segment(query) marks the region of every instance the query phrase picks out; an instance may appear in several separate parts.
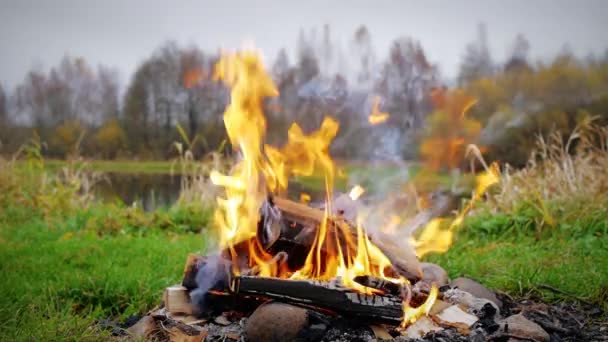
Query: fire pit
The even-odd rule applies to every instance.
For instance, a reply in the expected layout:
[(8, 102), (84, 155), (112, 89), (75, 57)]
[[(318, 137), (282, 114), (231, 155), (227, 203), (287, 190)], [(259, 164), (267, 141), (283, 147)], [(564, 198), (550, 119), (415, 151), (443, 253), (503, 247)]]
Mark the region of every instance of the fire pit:
[[(363, 189), (354, 189), (349, 195), (333, 196), (332, 189), (336, 171), (329, 154), (329, 144), (338, 131), (338, 123), (329, 117), (323, 120), (320, 129), (307, 135), (295, 124), (289, 129), (287, 144), (280, 149), (263, 144), (265, 121), (262, 109), (262, 98), (278, 94), (255, 52), (226, 55), (218, 64), (216, 74), (232, 88), (231, 102), (224, 115), (228, 136), (242, 157), (229, 175), (212, 172), (209, 177), (213, 183), (224, 188), (224, 195), (218, 198), (215, 220), (219, 235), (219, 249), (207, 256), (191, 255), (187, 260), (182, 284), (166, 288), (161, 307), (151, 312), (129, 330), (132, 334), (152, 338), (186, 341), (246, 340), (251, 341), (351, 341), (428, 339), (437, 341), (462, 340), (495, 340), (550, 341), (548, 330), (562, 329), (556, 322), (548, 323), (537, 317), (536, 324), (527, 318), (525, 310), (515, 308), (478, 283), (467, 279), (457, 279), (448, 284), (447, 274), (439, 266), (419, 263), (418, 257), (428, 252), (445, 251), (451, 243), (453, 234), (475, 202), (497, 178), (497, 167), (493, 165), (478, 178), (478, 184), (471, 200), (453, 220), (432, 219), (432, 215), (427, 215), (412, 227), (425, 226), (418, 239), (388, 234), (373, 226), (373, 220), (365, 220), (365, 208), (357, 200)], [(325, 176), (326, 200), (315, 207), (283, 198), (290, 176), (312, 174), (315, 170)]]

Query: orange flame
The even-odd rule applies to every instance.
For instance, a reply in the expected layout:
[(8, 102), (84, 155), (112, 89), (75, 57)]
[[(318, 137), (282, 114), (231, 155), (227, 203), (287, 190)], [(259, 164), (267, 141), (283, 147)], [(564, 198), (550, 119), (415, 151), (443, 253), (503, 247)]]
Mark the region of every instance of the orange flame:
[(468, 95), (463, 91), (458, 89), (450, 91), (440, 89), (432, 91), (432, 99), (436, 110), (429, 117), (429, 124), (427, 136), (422, 142), (420, 146), (420, 153), (427, 166), (432, 170), (438, 170), (445, 166), (449, 169), (453, 169), (457, 167), (461, 161), (466, 145), (475, 142), (481, 130), (481, 125), (478, 121), (465, 116), (472, 106), (476, 104), (477, 100), (473, 97)]
[[(328, 219), (331, 212), (330, 203), (336, 170), (335, 165), (329, 154), (329, 145), (338, 132), (339, 125), (334, 119), (326, 117), (317, 131), (307, 134), (295, 123), (288, 129), (288, 141), (284, 147), (278, 148), (263, 144), (267, 123), (262, 108), (263, 98), (277, 96), (278, 92), (257, 53), (250, 51), (225, 54), (215, 66), (215, 78), (221, 80), (231, 88), (231, 101), (224, 113), (224, 121), (229, 139), (233, 147), (239, 151), (241, 158), (229, 175), (214, 171), (210, 174), (211, 182), (224, 188), (224, 195), (217, 198), (217, 207), (214, 217), (219, 233), (220, 247), (230, 253), (234, 274), (238, 275), (245, 269), (255, 269), (258, 275), (263, 276), (297, 279), (328, 280), (340, 277), (343, 285), (364, 293), (375, 293), (379, 291), (355, 283), (354, 278), (361, 275), (370, 275), (408, 286), (407, 279), (390, 277), (384, 273), (392, 266), (389, 260), (376, 245), (371, 242), (359, 221), (355, 228), (341, 218)], [(256, 237), (260, 209), (268, 194), (286, 191), (290, 177), (296, 175), (310, 175), (320, 173), (324, 176), (327, 200), (324, 216), (304, 264), (300, 269), (292, 270), (265, 251)], [(437, 293), (432, 291), (426, 304), (417, 308), (410, 308), (407, 302), (404, 307), (404, 322), (410, 322), (429, 310)], [(350, 196), (356, 198), (362, 194), (363, 188), (354, 188)], [(374, 113), (388, 117), (387, 113), (379, 113), (377, 100)]]
[(423, 304), (418, 307), (410, 307), (408, 302), (406, 301), (403, 302), (404, 310), (404, 318), (403, 316), (401, 327), (405, 327), (410, 324), (413, 324), (420, 317), (429, 313), (436, 300), (438, 293), (438, 288), (433, 284), (430, 292), (427, 298)]
[(345, 285), (360, 288), (351, 279), (358, 275), (365, 274), (382, 276), (384, 268), (391, 263), (365, 236), (359, 227), (357, 236), (353, 236), (351, 229), (346, 222), (335, 220), (336, 225), (328, 220), (329, 206), (309, 254), (305, 265), (299, 270), (284, 273), (276, 267), (267, 265), (271, 259), (255, 241), (260, 208), (268, 193), (287, 189), (289, 177), (293, 175), (310, 175), (320, 171), (325, 179), (327, 197), (331, 198), (336, 167), (329, 154), (329, 145), (337, 133), (339, 125), (333, 118), (326, 117), (317, 131), (307, 134), (295, 123), (288, 129), (288, 143), (281, 149), (268, 145), (262, 146), (266, 125), (262, 104), (263, 98), (278, 95), (277, 91), (256, 53), (252, 52), (243, 52), (223, 56), (216, 66), (216, 77), (231, 87), (231, 101), (224, 114), (224, 120), (230, 141), (242, 154), (242, 158), (229, 176), (215, 171), (210, 174), (213, 184), (224, 186), (226, 196), (219, 199), (215, 219), (220, 231), (220, 246), (231, 251), (236, 275), (241, 270), (235, 245), (248, 240), (248, 267), (256, 266), (260, 271), (260, 275), (312, 279), (329, 279), (341, 276)]

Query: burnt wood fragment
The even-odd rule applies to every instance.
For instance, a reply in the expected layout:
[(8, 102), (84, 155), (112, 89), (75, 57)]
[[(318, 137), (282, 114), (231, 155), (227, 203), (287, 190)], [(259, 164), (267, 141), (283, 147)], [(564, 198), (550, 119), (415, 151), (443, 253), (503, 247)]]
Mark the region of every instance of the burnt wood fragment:
[(261, 277), (239, 276), (233, 279), (231, 290), (239, 296), (251, 296), (272, 299), (286, 303), (319, 309), (323, 311), (337, 313), (346, 317), (363, 320), (370, 323), (384, 323), (396, 325), (401, 322), (403, 314), (402, 301), (400, 297), (388, 295), (365, 295), (345, 287), (338, 281), (323, 282), (319, 281), (295, 280)]
[(403, 297), (405, 289), (401, 284), (394, 283), (390, 281), (384, 279), (369, 275), (365, 275), (361, 276), (356, 276), (353, 280), (357, 283), (363, 286), (379, 290), (386, 294)]

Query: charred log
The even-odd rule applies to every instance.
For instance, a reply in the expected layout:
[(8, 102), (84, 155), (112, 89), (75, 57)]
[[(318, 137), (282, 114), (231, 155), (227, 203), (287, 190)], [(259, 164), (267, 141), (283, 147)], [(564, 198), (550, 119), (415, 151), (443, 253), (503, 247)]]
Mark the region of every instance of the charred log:
[(240, 276), (234, 278), (231, 289), (234, 293), (240, 296), (251, 296), (272, 299), (291, 304), (309, 307), (326, 312), (337, 313), (350, 318), (363, 320), (367, 322), (378, 323), (384, 323), (396, 325), (400, 323), (403, 315), (401, 297), (386, 295), (367, 295), (356, 292), (343, 286), (337, 281), (328, 282), (297, 280), (290, 280), (274, 278)]
[(401, 284), (394, 283), (384, 279), (369, 275), (365, 275), (363, 276), (356, 276), (353, 280), (359, 284), (363, 285), (363, 286), (379, 290), (384, 293), (396, 296), (403, 296), (405, 289)]

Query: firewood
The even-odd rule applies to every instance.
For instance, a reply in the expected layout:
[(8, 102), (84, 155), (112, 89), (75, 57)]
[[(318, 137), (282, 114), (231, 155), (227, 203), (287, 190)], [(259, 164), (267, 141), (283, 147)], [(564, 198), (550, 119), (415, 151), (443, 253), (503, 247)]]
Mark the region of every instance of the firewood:
[(371, 323), (386, 323), (396, 325), (400, 323), (403, 315), (401, 298), (388, 295), (365, 295), (345, 287), (338, 281), (327, 282), (300, 280), (290, 280), (274, 278), (242, 276), (234, 277), (231, 289), (238, 295), (261, 297), (296, 305), (310, 307), (328, 312), (338, 313), (345, 316)]
[(182, 282), (182, 286), (183, 286), (189, 290), (191, 290), (197, 287), (196, 279), (196, 275), (198, 271), (199, 266), (202, 265), (205, 260), (205, 257), (200, 255), (194, 254), (189, 254), (187, 258), (184, 270)]
[(420, 339), (424, 337), (428, 333), (434, 331), (439, 331), (443, 329), (437, 325), (434, 321), (427, 317), (423, 316), (405, 330), (405, 336), (412, 339)]
[(399, 284), (394, 283), (384, 279), (369, 275), (362, 276), (356, 276), (353, 280), (359, 284), (367, 287), (379, 290), (386, 294), (389, 294), (397, 296), (402, 296), (403, 294), (404, 288)]
[(474, 323), (478, 321), (477, 317), (464, 311), (457, 305), (452, 305), (432, 317), (439, 325), (444, 326), (448, 326), (452, 327), (457, 328), (459, 332), (466, 335), (470, 332), (470, 328)]
[[(325, 215), (323, 211), (283, 198), (275, 197), (271, 199), (273, 205), (280, 210), (282, 223), (278, 224), (271, 220), (272, 225), (268, 224), (265, 230), (273, 230), (267, 235), (274, 236), (280, 236), (273, 241), (282, 240), (292, 241), (296, 244), (305, 245), (310, 248), (321, 222), (325, 219)], [(373, 236), (368, 236), (369, 240), (379, 248), (391, 262), (395, 273), (404, 277), (413, 282), (416, 282), (421, 279), (422, 275), (420, 264), (413, 250), (406, 248), (399, 244), (394, 242), (391, 238), (380, 233), (378, 233)], [(357, 229), (349, 222), (339, 217), (328, 217), (329, 221), (327, 225), (328, 229), (343, 229), (348, 231), (352, 237), (352, 241), (356, 241), (357, 233)], [(281, 228), (281, 232), (277, 231)]]
[(137, 323), (127, 329), (128, 334), (133, 338), (145, 339), (149, 339), (151, 335), (155, 333), (159, 329), (153, 317), (148, 315), (146, 315), (140, 319)]
[(167, 311), (174, 314), (179, 313), (189, 315), (193, 313), (193, 308), (190, 302), (188, 291), (184, 286), (179, 285), (175, 285), (165, 289), (163, 296), (163, 300)]

